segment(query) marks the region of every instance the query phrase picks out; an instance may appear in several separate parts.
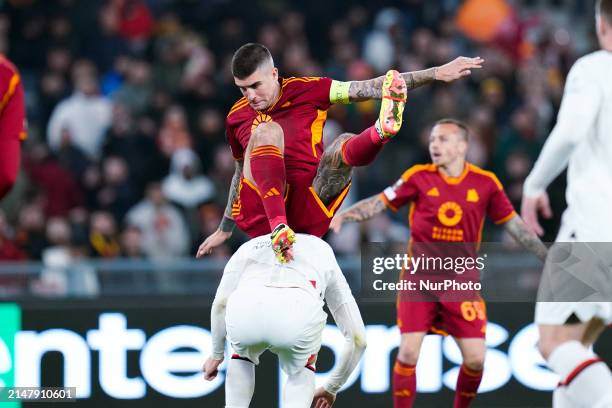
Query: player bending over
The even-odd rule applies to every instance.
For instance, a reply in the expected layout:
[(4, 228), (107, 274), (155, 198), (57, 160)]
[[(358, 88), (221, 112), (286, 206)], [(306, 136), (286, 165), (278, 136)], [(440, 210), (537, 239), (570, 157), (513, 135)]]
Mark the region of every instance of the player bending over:
[[(223, 360), (226, 334), (235, 352), (228, 364), (226, 378), (226, 408), (245, 408), (249, 406), (255, 387), (255, 367), (259, 362), (260, 355), (267, 350), (277, 354), (282, 369), (288, 376), (283, 395), (284, 406), (290, 408), (309, 408), (314, 399), (315, 408), (327, 408), (333, 405), (337, 393), (357, 365), (366, 346), (364, 325), (357, 304), (328, 244), (312, 235), (298, 234), (294, 249), (294, 260), (289, 265), (276, 261), (268, 235), (255, 238), (242, 245), (231, 258), (226, 266), (213, 303), (211, 314), (211, 327), (214, 351), (203, 366), (205, 380), (212, 380), (216, 376), (218, 367)], [(327, 316), (323, 309), (325, 301), (345, 339), (345, 346), (327, 384), (315, 392), (315, 365)]]

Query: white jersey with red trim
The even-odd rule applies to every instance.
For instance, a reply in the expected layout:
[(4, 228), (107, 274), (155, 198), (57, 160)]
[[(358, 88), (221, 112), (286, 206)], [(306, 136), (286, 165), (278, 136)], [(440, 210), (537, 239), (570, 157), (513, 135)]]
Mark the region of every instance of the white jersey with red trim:
[[(277, 261), (271, 246), (269, 235), (261, 236), (253, 239), (242, 245), (226, 265), (225, 272), (238, 272), (240, 276), (236, 288), (268, 287), (291, 288), (302, 288), (317, 296), (321, 301), (325, 300), (331, 312), (338, 309), (341, 305), (354, 301), (350, 288), (338, 265), (331, 247), (324, 241), (312, 235), (296, 234), (296, 242), (293, 247), (294, 255), (294, 260), (283, 265)], [(217, 292), (217, 296), (226, 297), (230, 294)], [(221, 285), (218, 290), (227, 290)]]
[(550, 183), (567, 167), (567, 186), (566, 195), (567, 207), (562, 220), (563, 227), (571, 230), (571, 235), (575, 240), (583, 242), (612, 242), (612, 218), (608, 212), (612, 201), (612, 182), (610, 178), (612, 174), (612, 81), (608, 78), (612, 68), (612, 52), (601, 50), (584, 56), (577, 61), (568, 74), (563, 97), (556, 124), (548, 138), (533, 169), (524, 184), (524, 195), (531, 197), (537, 196), (546, 190)]

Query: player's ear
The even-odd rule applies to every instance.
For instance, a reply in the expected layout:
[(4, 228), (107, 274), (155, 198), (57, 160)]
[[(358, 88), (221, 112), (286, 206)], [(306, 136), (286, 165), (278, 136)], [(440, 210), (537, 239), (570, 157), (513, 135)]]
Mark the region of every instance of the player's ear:
[(596, 18), (595, 16), (596, 24), (596, 31), (600, 36), (604, 36), (606, 32), (606, 30), (604, 26), (605, 25), (603, 20), (600, 14), (598, 13), (596, 13)]
[(272, 75), (274, 80), (277, 81), (278, 79), (278, 69), (277, 67), (273, 67), (272, 70)]
[(462, 138), (459, 142), (459, 149), (460, 151), (464, 156), (467, 152), (468, 146), (468, 144), (466, 140)]

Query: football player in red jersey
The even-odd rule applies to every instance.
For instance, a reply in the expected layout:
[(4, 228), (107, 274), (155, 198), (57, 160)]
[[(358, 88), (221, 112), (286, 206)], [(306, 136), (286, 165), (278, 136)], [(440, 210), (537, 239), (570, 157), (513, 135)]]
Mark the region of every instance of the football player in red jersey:
[(11, 189), (16, 179), (18, 173), (20, 158), (20, 147), (21, 141), (25, 139), (27, 135), (26, 130), (25, 107), (24, 102), (24, 92), (19, 73), (15, 66), (4, 56), (0, 54), (0, 199), (4, 197)]
[[(430, 135), (429, 149), (433, 164), (415, 165), (407, 170), (396, 183), (379, 194), (361, 201), (337, 215), (331, 223), (331, 228), (338, 232), (343, 222), (363, 221), (388, 208), (395, 210), (411, 202), (409, 218), (411, 233), (408, 253), (420, 253), (424, 249), (430, 253), (437, 250), (446, 251), (452, 246), (444, 243), (461, 242), (458, 255), (475, 257), (480, 243), (484, 219), (487, 214), (496, 224), (503, 224), (512, 237), (544, 261), (548, 250), (516, 213), (506, 195), (500, 182), (492, 172), (483, 170), (465, 161), (468, 144), (468, 129), (462, 122), (452, 119), (443, 119), (435, 123)], [(449, 334), (454, 337), (462, 353), (463, 361), (457, 382), (454, 407), (467, 407), (474, 398), (482, 377), (485, 351), (486, 310), (482, 299), (477, 292), (475, 301), (413, 301), (399, 296), (397, 304), (397, 319), (401, 334), (401, 341), (393, 376), (394, 407), (399, 408), (412, 407), (416, 396), (416, 366), (423, 338), (428, 333)], [(413, 251), (415, 246), (419, 247), (418, 252)]]
[[(236, 168), (224, 217), (218, 230), (206, 239), (198, 250), (197, 257), (202, 256), (229, 238), (235, 223), (251, 237), (271, 233), (273, 247), (281, 263), (291, 259), (291, 246), (295, 231), (321, 236), (327, 231), (330, 221), (349, 188), (352, 166), (365, 166), (372, 162), (384, 144), (400, 129), (406, 91), (436, 80), (448, 82), (469, 75), (472, 69), (481, 67), (483, 59), (461, 57), (443, 66), (415, 72), (400, 74), (392, 70), (384, 76), (365, 81), (342, 82), (322, 77), (281, 78), (269, 52), (263, 45), (250, 43), (237, 50), (232, 60), (232, 71), (235, 83), (240, 89), (244, 97), (234, 104), (226, 118), (226, 134), (236, 162)], [(358, 135), (342, 134), (325, 150), (322, 144), (322, 132), (328, 109), (333, 103), (348, 103), (372, 99), (383, 99), (380, 116), (376, 124)]]

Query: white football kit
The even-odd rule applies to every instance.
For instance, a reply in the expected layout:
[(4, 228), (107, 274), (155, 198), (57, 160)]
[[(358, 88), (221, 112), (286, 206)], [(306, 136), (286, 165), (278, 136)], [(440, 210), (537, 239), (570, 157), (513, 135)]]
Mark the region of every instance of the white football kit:
[(275, 258), (268, 235), (255, 238), (242, 245), (227, 264), (213, 304), (212, 316), (213, 358), (223, 358), (226, 334), (236, 354), (257, 364), (262, 353), (268, 349), (278, 355), (281, 367), (289, 376), (305, 368), (312, 369), (321, 345), (322, 334), (328, 316), (323, 310), (324, 300), (347, 341), (339, 362), (325, 387), (329, 392), (336, 393), (346, 380), (360, 359), (365, 343), (365, 328), (355, 301), (346, 280), (337, 263), (331, 247), (321, 239), (310, 235), (298, 234), (293, 248), (295, 260), (281, 265)]
[[(612, 82), (609, 78), (612, 71), (612, 52), (601, 50), (587, 55), (576, 61), (568, 76), (561, 105), (556, 124), (524, 185), (524, 196), (535, 197), (544, 192), (549, 184), (567, 167), (567, 188), (566, 192), (567, 208), (562, 217), (561, 227), (556, 242), (609, 242), (612, 249), (612, 218), (609, 213), (612, 206)], [(539, 302), (536, 307), (535, 320), (537, 324), (564, 324), (573, 313), (582, 321), (587, 321), (596, 316), (608, 321), (612, 320), (611, 302)], [(597, 254), (612, 271), (612, 251), (603, 251)]]

